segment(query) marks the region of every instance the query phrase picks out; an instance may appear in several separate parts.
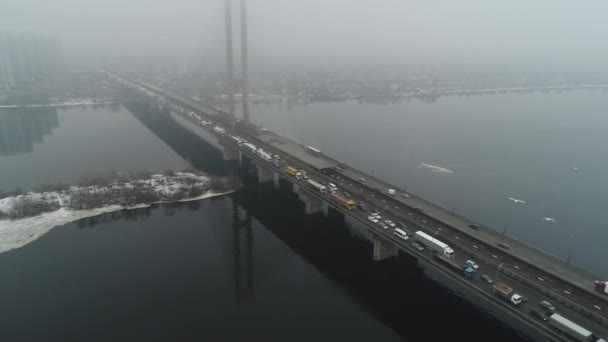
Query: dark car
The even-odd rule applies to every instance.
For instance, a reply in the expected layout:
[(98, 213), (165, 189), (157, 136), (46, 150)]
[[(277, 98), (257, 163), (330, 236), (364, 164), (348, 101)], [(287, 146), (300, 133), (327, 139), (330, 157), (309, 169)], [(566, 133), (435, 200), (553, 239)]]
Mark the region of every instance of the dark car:
[(421, 207), (417, 206), (413, 208), (418, 211), (423, 212), (423, 209)]
[(379, 213), (376, 209), (372, 209), (371, 212), (374, 214), (378, 214)]
[(347, 198), (351, 198), (351, 195), (347, 192), (343, 192), (343, 195)]
[(490, 276), (486, 274), (483, 274), (481, 278), (483, 279), (481, 280), (483, 280), (489, 284), (493, 284), (494, 282)]
[(536, 310), (530, 310), (530, 315), (533, 317), (543, 321), (547, 321), (548, 319), (548, 317), (544, 314)]
[(424, 251), (425, 247), (420, 244), (416, 242), (415, 242), (411, 244), (413, 245), (412, 246), (418, 250), (419, 251)]
[(357, 204), (357, 208), (362, 211), (365, 212), (367, 211), (367, 209), (365, 205), (365, 204), (360, 202), (360, 203)]
[(505, 241), (500, 241), (502, 242), (497, 243), (497, 247), (498, 246), (502, 248), (507, 250), (510, 249), (510, 245)]
[(479, 230), (479, 226), (475, 224), (469, 224), (468, 227), (474, 230)]
[(554, 312), (556, 309), (551, 303), (545, 300), (546, 301), (541, 301), (539, 305), (544, 309), (550, 311), (550, 312)]

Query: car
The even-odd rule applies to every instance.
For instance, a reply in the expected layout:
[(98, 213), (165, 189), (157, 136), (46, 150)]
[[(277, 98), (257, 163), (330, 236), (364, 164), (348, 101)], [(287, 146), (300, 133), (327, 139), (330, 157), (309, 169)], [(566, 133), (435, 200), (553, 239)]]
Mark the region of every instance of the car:
[(386, 229), (384, 230), (388, 229), (388, 226), (385, 224), (381, 222), (379, 222), (378, 225), (384, 229)]
[(343, 192), (343, 195), (347, 198), (351, 198), (351, 195), (347, 192)]
[(357, 204), (357, 208), (362, 211), (365, 212), (367, 211), (367, 209), (364, 203), (360, 202)]
[(376, 219), (381, 220), (382, 220), (382, 217), (379, 215), (375, 215)]
[(362, 177), (358, 179), (360, 180), (358, 181), (365, 182), (366, 182), (366, 179)]
[(397, 226), (401, 229), (407, 229), (407, 225), (405, 223), (401, 222), (397, 223)]
[(494, 282), (490, 276), (486, 274), (484, 274), (481, 276), (482, 280), (483, 280), (489, 284), (493, 284)]
[(410, 198), (410, 195), (406, 193), (402, 193), (401, 196), (405, 198)]
[(379, 214), (378, 213), (378, 211), (376, 209), (372, 209), (371, 211), (373, 215)]
[(378, 223), (379, 222), (374, 216), (370, 216), (369, 218), (368, 216), (368, 220), (374, 223)]
[(479, 230), (479, 226), (475, 224), (468, 224), (468, 227), (474, 230)]
[(385, 220), (384, 223), (390, 227), (392, 228), (396, 228), (396, 225), (390, 220)]
[(556, 309), (550, 302), (546, 301), (541, 301), (539, 306), (551, 312), (554, 312)]
[(530, 310), (530, 315), (533, 317), (543, 321), (547, 321), (548, 319), (547, 315), (544, 314), (536, 310)]
[(417, 206), (415, 207), (414, 208), (414, 209), (420, 212), (423, 212), (423, 209), (421, 207)]
[(425, 248), (420, 244), (416, 242), (414, 242), (413, 241), (412, 246), (415, 248), (419, 251), (424, 251)]
[(510, 245), (505, 241), (501, 241), (497, 243), (497, 247), (498, 246), (504, 249), (508, 250), (510, 249)]
[(470, 266), (476, 270), (480, 267), (473, 261), (471, 260), (466, 260), (466, 262), (465, 263)]

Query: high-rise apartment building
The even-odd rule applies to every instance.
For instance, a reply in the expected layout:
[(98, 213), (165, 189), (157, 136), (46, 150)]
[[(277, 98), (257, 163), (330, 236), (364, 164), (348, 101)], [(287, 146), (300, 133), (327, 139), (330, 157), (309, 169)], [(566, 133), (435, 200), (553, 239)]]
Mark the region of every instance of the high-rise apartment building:
[(0, 91), (5, 91), (30, 81), (40, 76), (55, 70), (61, 65), (62, 59), (61, 46), (58, 38), (49, 35), (29, 33), (5, 32), (0, 32)]

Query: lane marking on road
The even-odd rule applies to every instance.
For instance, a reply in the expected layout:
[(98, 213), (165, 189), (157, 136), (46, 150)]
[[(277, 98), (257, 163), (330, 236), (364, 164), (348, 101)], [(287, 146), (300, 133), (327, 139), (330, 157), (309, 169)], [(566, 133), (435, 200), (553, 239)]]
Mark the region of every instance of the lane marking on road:
[(473, 248), (478, 249), (478, 246), (474, 245), (473, 244)]
[(544, 281), (544, 279), (540, 277), (537, 277), (538, 280), (543, 281)]
[(494, 255), (492, 255), (493, 258), (498, 259), (498, 256)]
[(458, 240), (459, 240), (461, 239), (457, 236), (454, 237)]
[(571, 294), (569, 291), (565, 290), (563, 292), (569, 295)]
[(601, 311), (602, 310), (601, 307), (597, 306), (599, 305), (594, 305), (595, 308)]
[(515, 265), (513, 267), (519, 270), (521, 268), (519, 266)]

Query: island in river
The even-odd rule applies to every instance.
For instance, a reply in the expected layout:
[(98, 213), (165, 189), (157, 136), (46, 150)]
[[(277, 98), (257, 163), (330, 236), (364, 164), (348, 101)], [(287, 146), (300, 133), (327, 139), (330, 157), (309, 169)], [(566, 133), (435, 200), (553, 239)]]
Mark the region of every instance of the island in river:
[(84, 218), (119, 210), (145, 207), (157, 203), (181, 202), (198, 200), (230, 193), (237, 190), (241, 186), (240, 179), (233, 177), (219, 177), (209, 176), (193, 170), (178, 172), (168, 170), (157, 174), (149, 171), (128, 174), (112, 172), (105, 174), (92, 174), (82, 177), (77, 185), (58, 184), (40, 187), (34, 191), (25, 192), (20, 190), (9, 192), (0, 192), (0, 253), (22, 247), (40, 237), (56, 226)]

